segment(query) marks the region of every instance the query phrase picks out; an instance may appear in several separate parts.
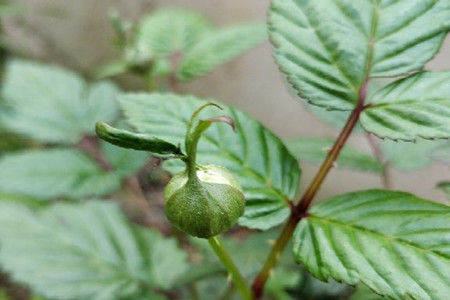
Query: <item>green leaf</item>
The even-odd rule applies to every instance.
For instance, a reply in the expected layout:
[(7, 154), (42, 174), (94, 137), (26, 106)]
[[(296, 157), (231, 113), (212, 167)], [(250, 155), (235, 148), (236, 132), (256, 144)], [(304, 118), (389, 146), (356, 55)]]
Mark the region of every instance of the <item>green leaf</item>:
[[(343, 128), (345, 124), (348, 119), (351, 112), (347, 111), (327, 110), (317, 106), (311, 104), (307, 102), (304, 102), (305, 106), (307, 110), (315, 115), (318, 119), (332, 127), (339, 130)], [(358, 133), (365, 132), (358, 122), (353, 132)]]
[(3, 96), (9, 109), (0, 116), (1, 120), (8, 129), (28, 136), (39, 141), (55, 143), (76, 143), (84, 134), (93, 134), (95, 122), (99, 120), (110, 122), (114, 121), (118, 114), (118, 108), (115, 100), (118, 90), (112, 83), (102, 82), (89, 86), (77, 75), (61, 68), (23, 61), (16, 60), (9, 63), (6, 72), (6, 77), (3, 89)]
[(399, 300), (410, 298), (421, 300), (444, 299), (450, 295), (450, 279), (448, 271), (450, 267), (450, 207), (420, 199), (408, 193), (377, 190), (371, 190), (341, 195), (318, 204), (309, 211), (309, 215), (300, 222), (294, 235), (294, 251), (296, 259), (312, 274), (322, 280), (332, 277), (352, 285), (362, 282), (378, 293)]
[(367, 79), (375, 77), (393, 77), (420, 69), (437, 53), (450, 27), (450, 13), (447, 0), (399, 0), (395, 1), (381, 0), (374, 1), (360, 0), (353, 1), (345, 0), (273, 0), (269, 14), (269, 31), (271, 40), (275, 47), (275, 58), (281, 69), (287, 76), (288, 80), (301, 97), (316, 105), (339, 110), (352, 110), (359, 97), (359, 92)]
[(134, 133), (129, 131), (115, 128), (105, 123), (97, 122), (96, 125), (96, 134), (102, 139), (112, 144), (123, 148), (146, 151), (160, 157), (181, 156), (183, 155), (179, 147), (172, 144), (161, 139), (143, 134)]
[[(287, 141), (285, 143), (291, 153), (301, 161), (299, 162), (309, 162), (320, 165), (325, 159), (329, 149), (333, 146), (334, 141), (332, 139), (324, 138), (300, 138)], [(378, 173), (382, 173), (384, 169), (383, 164), (374, 157), (348, 146), (344, 146), (337, 161), (337, 167), (341, 167), (348, 168), (359, 171)]]
[(150, 15), (141, 22), (138, 29), (136, 43), (148, 46), (155, 56), (163, 56), (178, 52), (183, 52), (198, 42), (202, 36), (212, 30), (212, 25), (200, 14), (186, 10), (180, 9), (165, 9), (156, 12)]
[(0, 244), (0, 266), (11, 274), (13, 279), (31, 286), (34, 291), (46, 297), (54, 299), (135, 299), (149, 289), (155, 288), (168, 289), (186, 269), (186, 254), (177, 248), (175, 241), (164, 238), (153, 230), (136, 228), (128, 221), (115, 203), (91, 201), (81, 205), (59, 203), (48, 209), (33, 211), (25, 206), (16, 203), (0, 202)]
[(123, 60), (116, 60), (108, 63), (99, 68), (95, 73), (95, 78), (100, 79), (116, 76), (124, 73), (128, 70), (128, 66), (126, 62)]
[(100, 168), (99, 166), (79, 151), (72, 149), (48, 149), (46, 150), (31, 150), (5, 155), (0, 158), (0, 191), (45, 199), (59, 197), (79, 198), (91, 196), (103, 195), (111, 192), (120, 187), (120, 178), (118, 174), (108, 173)]
[(439, 188), (443, 191), (444, 191), (448, 199), (450, 200), (450, 182), (442, 182), (437, 185), (438, 189)]
[(358, 285), (355, 292), (352, 295), (349, 300), (386, 300), (386, 298), (377, 294), (365, 286), (363, 285)]
[(244, 52), (263, 42), (267, 37), (265, 26), (257, 24), (236, 26), (212, 32), (205, 36), (191, 48), (186, 53), (182, 60), (180, 68), (178, 72), (178, 77), (182, 80), (187, 81), (204, 74), (212, 70), (218, 66), (233, 59)]
[(361, 123), (365, 130), (374, 134), (382, 138), (387, 138), (395, 140), (414, 141), (418, 138), (432, 139), (439, 138), (450, 138), (450, 71), (444, 72), (421, 72), (399, 80), (387, 86), (374, 95), (370, 100), (371, 106), (364, 111), (361, 116)]
[(444, 143), (441, 141), (437, 141), (419, 140), (414, 143), (397, 141), (385, 140), (380, 142), (380, 148), (386, 161), (388, 161), (390, 165), (396, 169), (403, 171), (412, 171), (424, 168), (432, 162), (432, 156), (433, 150)]
[[(225, 109), (220, 113), (234, 118), (237, 134), (228, 128), (226, 124), (217, 124), (204, 133), (199, 143), (197, 158), (200, 164), (212, 163), (226, 167), (236, 176), (243, 188), (246, 201), (246, 211), (239, 224), (254, 228), (267, 229), (283, 222), (289, 214), (288, 200), (293, 199), (296, 194), (299, 182), (300, 172), (297, 161), (290, 154), (278, 138), (246, 114), (235, 108), (220, 104)], [(192, 113), (200, 106), (211, 101), (205, 101), (189, 96), (179, 96), (171, 94), (131, 94), (120, 97), (120, 102), (130, 123), (140, 132), (160, 137), (174, 144), (182, 143), (185, 136), (187, 123)], [(200, 118), (205, 118), (217, 116), (217, 109), (206, 108), (201, 114)], [(183, 164), (170, 162), (170, 171), (174, 173), (183, 169)]]

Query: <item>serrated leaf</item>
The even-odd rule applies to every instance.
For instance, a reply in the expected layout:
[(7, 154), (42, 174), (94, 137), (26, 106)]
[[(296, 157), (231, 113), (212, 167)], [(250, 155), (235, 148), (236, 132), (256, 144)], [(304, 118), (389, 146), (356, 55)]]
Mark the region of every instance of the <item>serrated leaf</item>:
[(374, 77), (393, 77), (420, 69), (437, 53), (450, 27), (450, 12), (448, 0), (399, 0), (395, 1), (379, 0), (375, 1), (359, 0), (354, 1), (344, 0), (274, 0), (269, 13), (269, 33), (275, 48), (275, 57), (278, 64), (300, 96), (316, 105), (339, 110), (352, 110), (359, 97), (359, 92), (367, 79)]
[(202, 75), (212, 70), (218, 66), (233, 59), (244, 52), (254, 47), (265, 40), (267, 36), (265, 26), (257, 24), (236, 26), (212, 32), (202, 37), (202, 39), (186, 52), (183, 58), (178, 72), (178, 76), (181, 80), (186, 81), (198, 76)]
[(386, 297), (381, 296), (377, 294), (365, 286), (363, 285), (358, 285), (356, 288), (356, 290), (352, 295), (349, 300), (386, 300)]
[(443, 144), (445, 142), (437, 141), (419, 140), (414, 143), (397, 141), (397, 142), (389, 140), (384, 140), (379, 143), (384, 159), (393, 167), (401, 171), (412, 171), (424, 168), (432, 162), (432, 156), (433, 150)]
[(450, 72), (421, 72), (399, 80), (387, 86), (374, 95), (370, 100), (371, 106), (364, 110), (360, 121), (365, 130), (374, 134), (382, 138), (387, 138), (395, 140), (414, 141), (418, 138), (432, 139), (439, 138), (450, 138)]
[(118, 114), (118, 108), (115, 100), (118, 90), (112, 83), (102, 82), (88, 86), (82, 78), (75, 74), (62, 68), (23, 61), (16, 60), (9, 63), (6, 70), (6, 77), (3, 89), (3, 96), (9, 110), (2, 113), (0, 121), (10, 130), (23, 134), (39, 141), (55, 143), (76, 143), (84, 134), (93, 134), (95, 122), (101, 120), (108, 122), (114, 121)]
[[(246, 211), (239, 224), (254, 228), (267, 229), (283, 222), (289, 214), (288, 200), (293, 198), (297, 191), (300, 173), (297, 161), (290, 154), (278, 138), (246, 114), (235, 108), (220, 104), (225, 109), (219, 113), (233, 118), (236, 124), (237, 134), (229, 129), (227, 124), (217, 124), (206, 131), (200, 140), (198, 150), (198, 162), (202, 164), (211, 163), (226, 167), (236, 176), (243, 188), (246, 201)], [(183, 143), (188, 120), (193, 112), (202, 105), (211, 101), (205, 101), (189, 96), (179, 96), (171, 94), (131, 94), (121, 97), (120, 102), (131, 125), (135, 127), (139, 132), (160, 137), (174, 144)], [(214, 117), (218, 115), (217, 110), (207, 108), (201, 113), (200, 118)], [(182, 170), (183, 166), (179, 164), (174, 166), (171, 161), (172, 166), (169, 171), (174, 172)]]
[[(293, 140), (287, 141), (285, 143), (291, 153), (298, 158), (300, 162), (309, 162), (320, 165), (325, 159), (334, 142), (332, 139), (324, 138), (298, 138)], [(349, 168), (354, 170), (377, 173), (382, 173), (384, 169), (383, 164), (374, 157), (370, 155), (348, 146), (344, 146), (337, 161), (337, 167)]]
[[(169, 288), (177, 277), (186, 270), (186, 255), (176, 247), (176, 242), (163, 237), (154, 231), (135, 227), (128, 221), (115, 203), (91, 201), (81, 205), (65, 204), (59, 203), (48, 209), (33, 211), (25, 206), (16, 203), (0, 202), (0, 244), (0, 266), (10, 274), (14, 280), (30, 285), (39, 294), (54, 299), (125, 299), (135, 299), (146, 290), (153, 288)], [(163, 248), (166, 255), (160, 255)]]
[(107, 142), (120, 147), (130, 149), (150, 152), (156, 156), (164, 157), (177, 156), (183, 155), (179, 147), (161, 139), (143, 134), (136, 133), (121, 129), (115, 128), (105, 123), (97, 122), (96, 125), (96, 132), (99, 137)]
[(437, 187), (441, 189), (446, 195), (449, 200), (450, 200), (450, 182), (442, 182), (438, 184)]
[(304, 265), (308, 271), (320, 279), (325, 280), (330, 277), (343, 281), (353, 286), (362, 282), (378, 293), (399, 300), (410, 298), (421, 300), (445, 299), (450, 293), (450, 207), (421, 199), (407, 193), (377, 190), (372, 190), (347, 194), (335, 197), (312, 207), (307, 218), (303, 219), (299, 224), (294, 235), (294, 251), (297, 261)]
[(120, 178), (117, 174), (105, 172), (95, 163), (79, 151), (72, 149), (48, 149), (46, 150), (31, 150), (5, 155), (0, 158), (0, 191), (41, 198), (45, 199), (59, 197), (79, 198), (91, 196), (103, 195), (111, 192), (120, 187)]
[(136, 43), (147, 45), (156, 56), (165, 56), (177, 52), (183, 52), (199, 41), (201, 37), (212, 29), (212, 25), (200, 14), (186, 10), (180, 9), (165, 9), (156, 12), (150, 15), (141, 22), (138, 29)]
[[(312, 113), (321, 121), (325, 123), (334, 128), (339, 130), (343, 128), (351, 112), (347, 111), (327, 110), (304, 101), (305, 106), (308, 111)], [(365, 132), (358, 122), (353, 132), (358, 133)]]

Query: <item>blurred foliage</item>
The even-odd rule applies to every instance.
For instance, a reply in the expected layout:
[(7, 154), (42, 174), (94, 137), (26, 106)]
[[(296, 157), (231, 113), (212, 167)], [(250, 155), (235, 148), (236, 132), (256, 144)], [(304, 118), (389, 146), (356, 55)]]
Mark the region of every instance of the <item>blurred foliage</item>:
[(112, 61), (101, 68), (96, 75), (100, 78), (113, 76), (128, 72), (133, 73), (143, 78), (151, 89), (158, 89), (154, 81), (159, 81), (168, 88), (175, 81), (188, 82), (235, 58), (246, 51), (263, 42), (266, 38), (266, 30), (264, 24), (248, 24), (236, 25), (222, 29), (217, 29), (202, 15), (188, 10), (180, 9), (165, 9), (153, 13), (142, 19), (138, 24), (134, 25), (121, 19), (117, 13), (111, 13), (111, 23), (116, 33), (115, 44), (122, 52), (122, 58)]

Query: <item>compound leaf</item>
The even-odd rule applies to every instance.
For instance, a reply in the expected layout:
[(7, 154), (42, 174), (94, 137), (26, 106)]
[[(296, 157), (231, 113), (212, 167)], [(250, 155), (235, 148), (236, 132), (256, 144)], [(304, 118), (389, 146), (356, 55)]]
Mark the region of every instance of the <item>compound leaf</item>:
[[(237, 133), (233, 132), (226, 124), (216, 124), (206, 131), (200, 140), (198, 150), (198, 163), (212, 163), (226, 167), (237, 177), (243, 188), (246, 199), (246, 211), (239, 224), (254, 228), (267, 229), (283, 222), (289, 214), (288, 200), (293, 198), (297, 191), (300, 173), (297, 161), (292, 157), (279, 139), (256, 121), (244, 113), (235, 108), (220, 104), (225, 109), (221, 112), (215, 108), (206, 108), (200, 116), (205, 119), (223, 114), (233, 118), (237, 129)], [(199, 107), (208, 102), (189, 96), (179, 96), (171, 94), (129, 94), (121, 97), (120, 101), (130, 124), (140, 132), (162, 138), (174, 144), (183, 143), (187, 123), (192, 113)], [(171, 163), (170, 171), (174, 173), (183, 169), (183, 165)]]
[(374, 134), (382, 138), (387, 138), (395, 140), (414, 141), (418, 138), (432, 139), (439, 138), (450, 138), (450, 72), (420, 72), (397, 81), (387, 86), (374, 95), (370, 100), (371, 106), (364, 111), (361, 116), (361, 123), (365, 130)]
[(93, 134), (95, 122), (101, 120), (109, 122), (114, 121), (118, 114), (118, 108), (115, 100), (118, 90), (112, 83), (102, 82), (88, 86), (83, 79), (71, 72), (58, 67), (43, 65), (30, 62), (16, 60), (9, 63), (6, 70), (6, 77), (3, 89), (3, 95), (8, 109), (0, 116), (0, 120), (8, 129), (40, 141), (65, 144), (76, 143), (84, 134)]
[(164, 238), (154, 231), (148, 229), (144, 230), (133, 226), (114, 203), (91, 201), (81, 205), (59, 203), (49, 208), (34, 211), (22, 204), (0, 201), (0, 244), (0, 264), (3, 270), (9, 272), (14, 280), (27, 284), (37, 293), (52, 299), (139, 299), (138, 295), (148, 294), (147, 290), (155, 288), (168, 289), (186, 269), (186, 254), (178, 249), (175, 241)]
[(201, 40), (190, 49), (186, 53), (182, 60), (178, 73), (178, 77), (182, 80), (186, 81), (198, 76), (206, 73), (218, 66), (233, 59), (247, 50), (264, 41), (267, 38), (265, 26), (255, 24), (236, 26), (212, 32), (207, 35), (203, 36)]
[(287, 76), (288, 80), (301, 97), (316, 105), (339, 110), (352, 110), (358, 100), (360, 91), (367, 79), (374, 77), (391, 77), (401, 75), (420, 68), (437, 53), (450, 27), (450, 9), (448, 0), (378, 0), (374, 1), (360, 0), (353, 1), (345, 0), (276, 0), (272, 2), (269, 14), (269, 33), (275, 48), (275, 58), (281, 69)]
[[(332, 139), (324, 138), (300, 138), (284, 142), (292, 154), (300, 160), (300, 162), (309, 162), (320, 165), (325, 159), (329, 149), (333, 146), (334, 141)], [(354, 170), (367, 172), (382, 173), (384, 169), (383, 164), (374, 157), (370, 155), (348, 146), (344, 146), (337, 161), (337, 167), (349, 168)]]
[(294, 235), (294, 251), (297, 261), (304, 265), (308, 271), (320, 279), (325, 280), (330, 277), (354, 285), (361, 282), (379, 294), (398, 300), (411, 298), (419, 300), (444, 299), (450, 294), (450, 225), (450, 207), (420, 199), (408, 193), (378, 190), (371, 190), (337, 196), (313, 207), (309, 212), (309, 216), (300, 222)]
[(90, 159), (79, 151), (72, 149), (48, 149), (44, 150), (31, 150), (5, 155), (0, 158), (0, 191), (4, 193), (15, 193), (21, 195), (46, 199), (50, 198), (61, 197), (78, 198), (108, 194), (120, 187), (120, 177), (116, 174), (106, 172)]

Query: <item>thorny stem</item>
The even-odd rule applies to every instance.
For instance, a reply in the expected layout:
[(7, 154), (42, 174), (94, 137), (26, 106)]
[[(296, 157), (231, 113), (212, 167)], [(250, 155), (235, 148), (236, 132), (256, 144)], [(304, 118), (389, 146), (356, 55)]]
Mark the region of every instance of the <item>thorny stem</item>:
[(252, 294), (245, 281), (234, 263), (226, 250), (216, 235), (215, 237), (209, 238), (208, 241), (211, 247), (214, 251), (218, 257), (225, 268), (226, 268), (235, 284), (237, 289), (241, 295), (243, 300), (252, 300)]
[(296, 226), (302, 218), (307, 217), (307, 211), (312, 201), (316, 195), (330, 170), (331, 170), (343, 147), (350, 136), (353, 130), (358, 123), (360, 115), (366, 107), (364, 105), (368, 84), (367, 80), (360, 91), (358, 103), (350, 115), (346, 124), (334, 144), (313, 180), (302, 197), (299, 203), (292, 208), (290, 217), (270, 253), (262, 269), (255, 279), (252, 285), (253, 299), (261, 299), (265, 285), (270, 275), (271, 271), (277, 262), (281, 254), (291, 238), (295, 230)]

